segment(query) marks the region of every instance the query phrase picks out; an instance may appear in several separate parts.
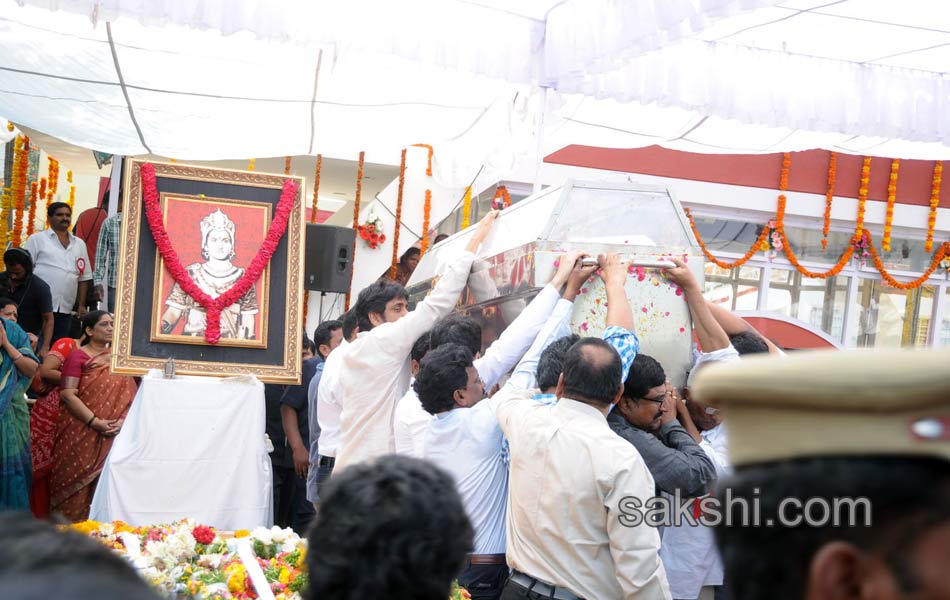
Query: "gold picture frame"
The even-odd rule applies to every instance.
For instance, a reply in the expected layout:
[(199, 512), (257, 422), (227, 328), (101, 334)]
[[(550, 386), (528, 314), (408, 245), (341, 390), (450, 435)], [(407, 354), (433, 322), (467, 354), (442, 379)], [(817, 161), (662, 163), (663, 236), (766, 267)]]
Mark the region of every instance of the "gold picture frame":
[[(184, 375), (229, 376), (251, 374), (266, 382), (292, 384), (300, 383), (301, 362), (304, 230), (302, 200), (305, 181), (300, 177), (128, 159), (124, 168), (122, 228), (112, 360), (112, 368), (115, 373), (141, 375), (152, 369), (162, 369), (169, 358), (174, 358), (176, 373)], [(255, 340), (222, 337), (221, 343), (210, 345), (201, 335), (155, 334), (166, 299), (160, 296), (168, 283), (163, 274), (163, 264), (144, 213), (141, 167), (146, 162), (153, 164), (164, 215), (170, 199), (193, 202), (202, 207), (196, 212), (216, 208), (254, 207), (266, 212), (265, 232), (270, 224), (285, 181), (293, 178), (298, 184), (293, 209), (284, 235), (254, 290), (261, 295), (254, 328)], [(246, 266), (258, 249), (243, 243), (239, 250), (240, 232), (231, 240), (235, 267)], [(181, 263), (195, 265), (193, 252), (180, 252)], [(177, 323), (173, 332), (182, 333), (184, 325)], [(174, 241), (173, 228), (168, 228), (169, 237)], [(198, 246), (204, 249), (204, 233)], [(196, 226), (193, 218), (185, 227)]]

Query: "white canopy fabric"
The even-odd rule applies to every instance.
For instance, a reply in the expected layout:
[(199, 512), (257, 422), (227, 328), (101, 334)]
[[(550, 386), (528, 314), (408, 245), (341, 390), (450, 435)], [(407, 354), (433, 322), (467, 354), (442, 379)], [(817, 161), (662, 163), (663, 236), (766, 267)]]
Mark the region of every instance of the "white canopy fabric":
[(907, 158), (950, 159), (950, 83), (950, 4), (942, 0), (903, 0), (897, 12), (889, 0), (433, 0), (321, 2), (266, 0), (184, 2), (172, 0), (0, 0), (0, 115), (80, 146), (122, 154), (155, 154), (187, 160), (314, 154), (353, 159), (363, 149), (369, 162), (396, 164), (401, 148), (417, 142), (436, 146), (436, 180), (449, 187), (465, 185), (483, 165), (483, 179), (572, 143), (611, 147), (657, 145), (698, 152), (758, 153), (821, 147), (847, 152)]

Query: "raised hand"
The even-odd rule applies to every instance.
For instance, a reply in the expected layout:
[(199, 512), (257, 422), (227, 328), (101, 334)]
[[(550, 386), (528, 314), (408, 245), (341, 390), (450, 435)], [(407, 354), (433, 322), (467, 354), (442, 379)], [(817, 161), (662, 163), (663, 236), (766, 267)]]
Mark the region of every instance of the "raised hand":
[(499, 214), (499, 210), (492, 210), (482, 218), (466, 249), (471, 252), (476, 252), (481, 244), (488, 236), (496, 219)]

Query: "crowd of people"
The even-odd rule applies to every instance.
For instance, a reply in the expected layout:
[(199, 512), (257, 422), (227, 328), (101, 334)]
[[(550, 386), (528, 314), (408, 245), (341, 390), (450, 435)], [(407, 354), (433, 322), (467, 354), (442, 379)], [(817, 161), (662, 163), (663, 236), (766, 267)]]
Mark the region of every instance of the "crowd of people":
[[(680, 259), (665, 273), (687, 300), (698, 346), (684, 387), (672, 386), (660, 361), (641, 352), (626, 291), (629, 266), (614, 254), (602, 255), (594, 265), (578, 252), (564, 253), (553, 277), (487, 349), (477, 320), (454, 313), (477, 252), (498, 214), (492, 211), (479, 223), (466, 249), (447, 263), (431, 293), (411, 311), (404, 280), (383, 278), (364, 289), (341, 319), (323, 321), (305, 342), (301, 385), (265, 385), (268, 436), (272, 444), (275, 522), (308, 536), (309, 599), (353, 600), (372, 597), (444, 600), (456, 578), (475, 600), (550, 599), (879, 599), (948, 597), (941, 568), (950, 552), (950, 426), (950, 380), (945, 373), (946, 354), (789, 356), (741, 319), (704, 299), (700, 284)], [(30, 506), (39, 518), (57, 512), (73, 520), (85, 519), (98, 473), (135, 394), (135, 380), (110, 374), (107, 360), (114, 322), (108, 311), (83, 311), (78, 336), (58, 322), (66, 304), (79, 301), (86, 271), (48, 253), (83, 253), (68, 232), (68, 220), (51, 204), (52, 234), (8, 254), (0, 336), (0, 432), (3, 444), (0, 502), (9, 509)], [(57, 532), (41, 522), (5, 516), (0, 528), (0, 592), (5, 597), (155, 597), (121, 560), (74, 534)], [(875, 509), (873, 525), (782, 524), (776, 529), (743, 523), (651, 522), (636, 511), (661, 497), (698, 519), (730, 497), (760, 501), (764, 519), (782, 516), (785, 497), (828, 499), (866, 496)], [(579, 337), (569, 329), (575, 297), (593, 275), (604, 280), (607, 326), (601, 337)], [(20, 298), (48, 289), (55, 300), (36, 306), (27, 332)], [(41, 573), (41, 561), (76, 579), (70, 590)], [(36, 404), (28, 413), (25, 394), (32, 381)]]
[(29, 510), (37, 517), (46, 518), (55, 512), (75, 521), (86, 519), (96, 483), (114, 438), (119, 433), (138, 386), (134, 378), (112, 374), (109, 368), (113, 328), (112, 313), (96, 309), (99, 284), (105, 277), (110, 289), (114, 289), (118, 243), (116, 234), (119, 215), (105, 219), (108, 236), (98, 237), (97, 263), (91, 263), (88, 242), (71, 233), (72, 211), (67, 203), (50, 203), (47, 213), (49, 228), (31, 235), (22, 246), (4, 251), (5, 270), (0, 275), (0, 303), (4, 329), (0, 368), (0, 431), (2, 435), (2, 455), (0, 459), (0, 505), (6, 509)]

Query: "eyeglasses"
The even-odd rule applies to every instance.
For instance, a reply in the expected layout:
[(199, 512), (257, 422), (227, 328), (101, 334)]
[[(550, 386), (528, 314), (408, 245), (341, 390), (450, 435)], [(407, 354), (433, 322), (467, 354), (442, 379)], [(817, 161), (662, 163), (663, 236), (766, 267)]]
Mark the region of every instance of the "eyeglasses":
[(659, 404), (662, 404), (665, 400), (667, 396), (667, 394), (662, 395), (664, 396), (656, 397), (646, 397), (642, 399), (644, 400), (652, 402)]

